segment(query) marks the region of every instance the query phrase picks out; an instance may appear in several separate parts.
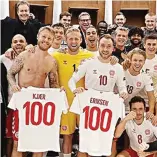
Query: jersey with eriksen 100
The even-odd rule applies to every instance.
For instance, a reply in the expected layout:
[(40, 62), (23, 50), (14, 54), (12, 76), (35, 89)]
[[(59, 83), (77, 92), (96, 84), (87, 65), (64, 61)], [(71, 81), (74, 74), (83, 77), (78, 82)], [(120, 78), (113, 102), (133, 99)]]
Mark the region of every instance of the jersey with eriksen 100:
[(68, 108), (67, 100), (66, 95), (64, 91), (60, 92), (60, 89), (54, 88), (55, 89), (34, 88), (30, 88), (26, 89), (22, 88), (20, 92), (14, 93), (14, 94), (9, 104), (9, 108), (13, 109), (17, 109), (19, 112), (19, 132), (18, 151), (22, 151), (22, 152), (26, 151), (37, 152), (42, 152), (46, 151), (51, 150), (58, 152), (60, 151), (59, 140), (60, 120), (62, 112), (66, 113)]
[(104, 155), (106, 156), (111, 155), (111, 147), (115, 128), (117, 121), (119, 118), (123, 118), (125, 115), (125, 108), (123, 102), (123, 100), (117, 95), (111, 92), (104, 92), (96, 91), (92, 89), (87, 90), (83, 92), (84, 93), (79, 94), (75, 97), (71, 107), (70, 111), (80, 115), (80, 136), (79, 151), (82, 152), (86, 152), (90, 155), (95, 156), (100, 156)]

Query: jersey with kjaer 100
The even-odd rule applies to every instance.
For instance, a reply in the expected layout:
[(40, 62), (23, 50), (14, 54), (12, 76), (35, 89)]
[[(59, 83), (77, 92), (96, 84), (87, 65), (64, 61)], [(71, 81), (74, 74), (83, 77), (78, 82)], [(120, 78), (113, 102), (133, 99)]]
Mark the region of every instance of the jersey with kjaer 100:
[(23, 152), (27, 151), (34, 152), (43, 152), (51, 150), (58, 152), (60, 151), (59, 139), (60, 121), (61, 116), (62, 112), (66, 113), (68, 108), (68, 105), (66, 95), (64, 91), (60, 92), (60, 89), (54, 88), (55, 89), (49, 88), (50, 89), (42, 88), (28, 88), (26, 89), (22, 88), (20, 92), (14, 93), (14, 94), (9, 104), (9, 108), (16, 110), (17, 108), (19, 115), (19, 131), (18, 150)]

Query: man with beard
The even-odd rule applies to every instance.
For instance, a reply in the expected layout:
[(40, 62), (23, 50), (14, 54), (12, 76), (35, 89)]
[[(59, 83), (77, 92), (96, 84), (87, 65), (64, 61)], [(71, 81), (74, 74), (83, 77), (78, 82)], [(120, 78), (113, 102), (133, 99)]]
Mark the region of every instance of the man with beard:
[(114, 22), (114, 24), (108, 27), (108, 33), (112, 35), (113, 37), (115, 33), (115, 31), (117, 28), (118, 27), (124, 27), (129, 29), (132, 27), (130, 26), (125, 25), (126, 21), (126, 18), (122, 12), (118, 12), (115, 17)]
[[(15, 92), (19, 91), (23, 87), (27, 87), (31, 86), (35, 87), (44, 88), (45, 80), (48, 75), (49, 80), (49, 84), (50, 88), (57, 88), (59, 87), (57, 70), (57, 65), (54, 59), (49, 55), (47, 51), (51, 47), (54, 37), (54, 33), (51, 27), (47, 26), (42, 28), (41, 28), (38, 33), (38, 44), (35, 48), (34, 53), (29, 53), (26, 51), (22, 52), (15, 60), (15, 61), (12, 66), (8, 72), (8, 80), (13, 92)], [(14, 135), (13, 133), (14, 144), (13, 148), (12, 157), (22, 157), (22, 152), (18, 152), (17, 150), (18, 144), (18, 136), (17, 138), (18, 130), (18, 117), (15, 116), (14, 131), (13, 129)], [(42, 157), (43, 153), (42, 152), (38, 152), (33, 154), (33, 157)], [(15, 75), (18, 74), (18, 84), (16, 84), (16, 82)]]
[(97, 25), (97, 29), (98, 35), (99, 37), (103, 35), (108, 33), (108, 23), (107, 25), (106, 21), (99, 21), (99, 23)]
[(142, 29), (138, 28), (139, 27), (136, 27), (132, 28), (129, 32), (128, 36), (130, 39), (130, 44), (126, 46), (126, 48), (128, 52), (137, 47), (143, 50), (144, 50), (143, 43), (142, 45), (142, 40), (144, 36)]
[(83, 48), (86, 48), (85, 33), (88, 27), (89, 28), (91, 24), (91, 18), (89, 14), (90, 13), (84, 12), (83, 12), (79, 15), (78, 19), (79, 23), (79, 29), (81, 33), (82, 38), (82, 42), (80, 46)]
[[(6, 150), (7, 156), (7, 157), (11, 157), (12, 149), (12, 120), (13, 116), (12, 118), (13, 111), (11, 109), (7, 109), (6, 124), (6, 130), (7, 146)], [(21, 52), (25, 50), (26, 44), (27, 46), (26, 40), (23, 35), (18, 34), (14, 36), (12, 40), (12, 44), (11, 46), (14, 51), (16, 56), (14, 57), (17, 57)], [(9, 70), (14, 60), (10, 60), (9, 58), (5, 57), (4, 53), (3, 55), (0, 56), (0, 62), (3, 63), (7, 71)], [(8, 104), (12, 96), (12, 92), (9, 86), (8, 93), (8, 100), (7, 104)]]
[(141, 27), (141, 28), (144, 32), (144, 36), (146, 36), (152, 34), (156, 34), (157, 36), (156, 22), (157, 18), (156, 20), (156, 15), (153, 13), (149, 13), (145, 15), (145, 23), (146, 27)]
[(64, 27), (64, 25), (60, 23), (55, 23), (57, 24), (52, 25), (53, 31), (54, 29), (55, 36), (54, 40), (52, 44), (51, 48), (49, 48), (48, 52), (51, 56), (55, 51), (58, 51), (60, 47), (62, 42), (64, 39), (65, 32)]
[(155, 141), (156, 141), (157, 135), (157, 129), (156, 127), (152, 125), (150, 121), (145, 119), (145, 115), (146, 105), (144, 99), (138, 96), (136, 96), (132, 98), (129, 103), (131, 111), (120, 123), (117, 127), (115, 133), (115, 137), (118, 138), (122, 135), (123, 131), (126, 130), (128, 136), (130, 141), (130, 148), (124, 150), (117, 155), (117, 157), (137, 157), (141, 156), (150, 157), (154, 157), (154, 153), (156, 152), (142, 152), (142, 153), (139, 151), (143, 143), (149, 143)]
[(100, 37), (98, 47), (99, 51), (99, 55), (96, 57), (92, 59), (90, 59), (81, 64), (78, 68), (73, 74), (73, 75), (69, 81), (69, 87), (73, 93), (80, 93), (84, 91), (84, 89), (85, 88), (81, 87), (76, 88), (76, 84), (79, 80), (85, 76), (85, 87), (86, 89), (90, 89), (91, 88), (99, 91), (112, 92), (114, 92), (113, 91), (115, 84), (117, 84), (119, 91), (121, 97), (125, 99), (126, 99), (127, 95), (126, 87), (125, 86), (124, 73), (121, 65), (118, 64), (118, 63), (114, 65), (111, 65), (110, 61), (112, 56), (113, 46), (113, 41), (112, 37), (108, 34), (104, 34), (106, 35)]

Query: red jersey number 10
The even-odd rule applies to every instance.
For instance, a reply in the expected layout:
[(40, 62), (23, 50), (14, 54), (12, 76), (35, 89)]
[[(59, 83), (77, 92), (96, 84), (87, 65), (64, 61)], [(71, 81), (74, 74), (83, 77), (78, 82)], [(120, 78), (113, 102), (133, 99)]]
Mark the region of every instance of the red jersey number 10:
[[(110, 128), (112, 117), (112, 111), (109, 109), (105, 109), (101, 111), (101, 109), (100, 108), (95, 106), (95, 107), (90, 108), (90, 106), (86, 106), (83, 110), (83, 111), (85, 114), (85, 127), (86, 129), (90, 129), (94, 131), (99, 129), (103, 132), (107, 132)], [(95, 124), (93, 124), (93, 121), (95, 121)], [(94, 120), (92, 119), (96, 118), (96, 120)], [(95, 113), (95, 117), (94, 115)], [(105, 125), (104, 123), (105, 121)]]
[[(25, 124), (28, 125), (30, 124), (30, 121), (32, 125), (39, 125), (43, 122), (44, 124), (48, 126), (53, 124), (54, 123), (55, 111), (55, 107), (54, 103), (50, 102), (48, 102), (44, 105), (43, 106), (41, 102), (33, 102), (31, 105), (30, 102), (26, 102), (23, 107), (23, 109), (24, 107), (26, 111), (25, 114)], [(35, 120), (35, 109), (38, 108), (37, 115), (37, 120)], [(51, 109), (50, 117), (48, 117), (48, 108), (52, 108)], [(50, 120), (49, 121), (46, 119), (50, 118)]]

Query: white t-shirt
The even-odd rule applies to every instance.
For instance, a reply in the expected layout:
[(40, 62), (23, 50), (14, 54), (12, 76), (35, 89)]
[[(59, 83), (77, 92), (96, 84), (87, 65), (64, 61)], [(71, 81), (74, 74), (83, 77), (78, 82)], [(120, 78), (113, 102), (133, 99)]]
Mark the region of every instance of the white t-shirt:
[[(98, 58), (96, 57), (93, 59), (85, 60), (87, 61), (83, 62), (78, 68), (78, 70), (73, 73), (72, 79), (76, 81), (74, 82), (78, 82), (81, 78), (85, 76), (85, 88), (88, 89), (92, 88), (93, 89), (101, 91), (109, 92), (113, 92), (115, 84), (118, 86), (118, 91), (119, 89), (120, 93), (124, 92), (128, 92), (126, 90), (126, 86), (124, 78), (124, 73), (121, 65), (119, 64), (112, 65), (109, 63), (104, 63), (100, 62)], [(70, 87), (70, 80), (69, 82), (69, 86), (72, 91), (76, 89), (71, 89), (74, 87)]]
[(125, 128), (127, 133), (129, 137), (130, 142), (130, 146), (133, 150), (138, 151), (139, 149), (139, 144), (143, 143), (141, 142), (145, 142), (147, 143), (155, 141), (157, 138), (157, 127), (153, 126), (151, 122), (147, 120), (144, 120), (142, 124), (141, 125), (137, 125), (133, 120), (131, 120), (127, 122)]
[[(157, 55), (154, 55), (156, 56), (152, 59), (146, 59), (145, 63), (142, 69), (142, 71), (143, 71), (151, 76), (153, 81), (154, 87), (154, 91), (156, 99), (157, 101)], [(146, 96), (144, 95), (140, 94), (143, 96)]]
[(52, 150), (58, 152), (60, 151), (59, 141), (60, 125), (60, 120), (62, 112), (66, 113), (68, 108), (66, 95), (65, 92), (60, 92), (60, 89), (33, 88), (23, 89), (22, 87), (21, 92), (14, 93), (12, 98), (8, 106), (12, 109), (18, 109), (19, 113), (19, 133), (18, 138), (19, 136), (18, 147), (18, 151), (22, 151), (22, 152), (26, 151), (35, 152), (44, 152), (50, 150)]
[(144, 89), (144, 90), (148, 92), (148, 91), (152, 91), (154, 90), (153, 85), (153, 83), (151, 77), (145, 73), (140, 73), (139, 75), (135, 76), (131, 75), (128, 69), (127, 71), (123, 72), (125, 73), (126, 85), (128, 94), (128, 98), (126, 99), (124, 103), (125, 103), (125, 105), (126, 109), (125, 107), (127, 114), (130, 111), (129, 106), (129, 101), (130, 101), (132, 97), (137, 96), (135, 95), (139, 94), (140, 91)]
[(57, 49), (51, 47), (48, 49), (48, 53), (51, 55), (55, 52), (59, 50), (59, 48)]
[(79, 145), (79, 151), (88, 153), (89, 155), (96, 156), (100, 156), (104, 155), (107, 156), (111, 154), (111, 149), (114, 132), (117, 121), (119, 118), (123, 118), (125, 114), (125, 111), (123, 101), (119, 96), (120, 95), (116, 95), (111, 92), (104, 92), (96, 91), (92, 89), (87, 90), (82, 93), (77, 95), (76, 96), (72, 104), (70, 111), (80, 115), (80, 123), (79, 130), (80, 128)]
[(5, 57), (5, 54), (1, 55), (0, 56), (0, 63), (3, 63), (5, 66), (7, 70), (8, 71), (12, 65), (13, 64), (13, 60), (8, 59), (10, 58)]
[(99, 51), (98, 50), (96, 51), (89, 51), (91, 50), (84, 49), (85, 52), (90, 52), (94, 54), (95, 56), (99, 56)]

